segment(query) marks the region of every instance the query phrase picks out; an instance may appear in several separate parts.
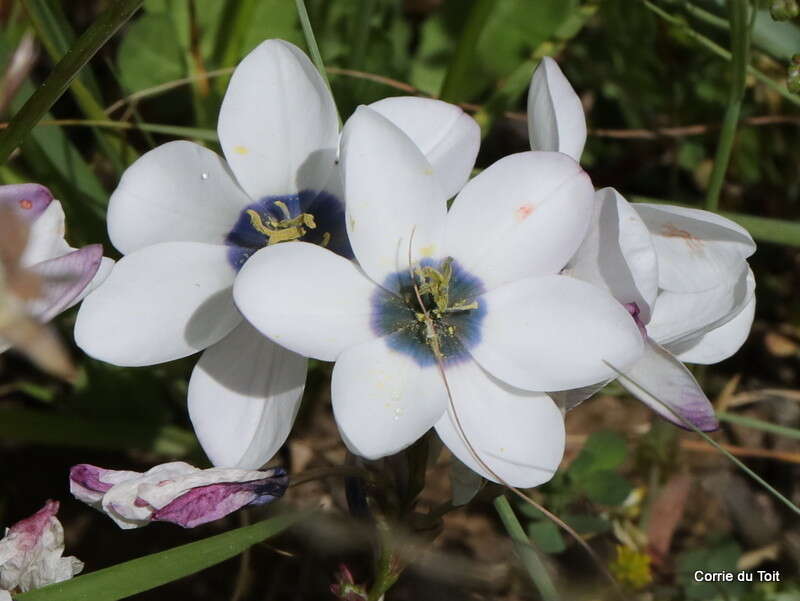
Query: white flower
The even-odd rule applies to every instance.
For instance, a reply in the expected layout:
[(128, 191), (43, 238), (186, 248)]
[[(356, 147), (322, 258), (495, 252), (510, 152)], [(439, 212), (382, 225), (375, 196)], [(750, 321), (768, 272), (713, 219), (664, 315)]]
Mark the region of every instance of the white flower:
[(62, 557), (64, 550), (63, 528), (56, 517), (59, 507), (59, 502), (50, 500), (35, 514), (15, 524), (6, 530), (5, 536), (0, 540), (0, 589), (12, 592), (16, 590), (24, 592), (69, 579), (83, 570), (83, 563), (74, 557)]
[[(707, 211), (681, 207), (628, 202), (615, 190), (607, 188), (596, 192), (593, 220), (588, 236), (568, 266), (568, 274), (606, 288), (628, 309), (640, 324), (647, 340), (644, 356), (619, 379), (629, 391), (660, 414), (678, 425), (685, 426), (662, 402), (702, 430), (716, 430), (717, 422), (711, 403), (682, 362), (713, 364), (730, 356), (744, 343), (752, 324), (755, 309), (754, 278), (745, 261), (756, 249), (750, 234), (734, 222)], [(546, 56), (534, 74), (529, 94), (529, 130), (532, 146), (564, 152), (578, 160), (586, 139), (585, 119), (579, 99), (555, 62)], [(568, 407), (578, 403), (602, 386), (604, 382), (585, 389), (569, 391), (561, 395)]]
[[(109, 204), (108, 224), (111, 241), (125, 255), (104, 286), (83, 303), (76, 326), (76, 341), (88, 354), (114, 364), (128, 366), (151, 365), (184, 357), (205, 349), (191, 376), (188, 398), (190, 416), (201, 445), (215, 465), (255, 468), (264, 464), (284, 443), (298, 410), (306, 375), (306, 358), (280, 348), (245, 322), (233, 304), (231, 289), (239, 269), (257, 249), (283, 241), (299, 240), (319, 244), (345, 257), (352, 256), (344, 225), (344, 208), (336, 161), (339, 125), (333, 98), (312, 64), (297, 47), (279, 40), (268, 40), (251, 52), (235, 70), (220, 111), (218, 131), (226, 161), (206, 148), (187, 142), (172, 142), (148, 152), (126, 171)], [(439, 101), (414, 98), (393, 98), (376, 103), (376, 108), (407, 129), (434, 162), (437, 178), (454, 193), (467, 180), (479, 146), (478, 125), (458, 108)], [(270, 275), (270, 295), (283, 299), (287, 285)]]
[[(78, 303), (106, 277), (114, 261), (103, 257), (102, 245), (95, 244), (76, 249), (69, 246), (65, 239), (65, 217), (60, 202), (55, 200), (48, 189), (38, 184), (0, 185), (0, 208), (11, 211), (29, 226), (28, 235), (24, 248), (8, 250), (18, 256), (10, 257), (4, 254), (3, 261), (13, 258), (15, 265), (0, 265), (0, 269), (12, 271), (5, 274), (7, 292), (15, 298), (5, 300), (18, 304), (20, 309), (43, 323), (49, 321), (62, 312)], [(19, 285), (26, 290), (15, 291), (14, 282), (17, 269), (23, 270), (36, 278), (38, 285)], [(0, 338), (0, 352), (7, 350), (10, 344)]]
[[(342, 151), (348, 234), (358, 265), (319, 247), (303, 243), (260, 249), (243, 268), (233, 288), (237, 305), (256, 328), (291, 350), (321, 360), (336, 361), (331, 382), (333, 411), (344, 441), (354, 453), (372, 459), (401, 451), (434, 426), (451, 451), (471, 468), (491, 478), (461, 438), (460, 429), (490, 470), (513, 485), (532, 486), (549, 480), (561, 459), (565, 442), (562, 413), (543, 391), (584, 385), (612, 375), (603, 360), (628, 366), (642, 351), (642, 338), (626, 310), (601, 290), (572, 278), (557, 275), (582, 241), (591, 216), (592, 188), (588, 178), (573, 160), (559, 153), (523, 153), (500, 160), (464, 186), (447, 213), (446, 197), (427, 159), (403, 132), (375, 111), (361, 106), (344, 129)], [(451, 413), (433, 346), (441, 349), (456, 411)], [(434, 325), (426, 322), (409, 279), (412, 268)], [(283, 282), (284, 295), (270, 294), (273, 281)]]
[(283, 469), (277, 468), (261, 471), (253, 471), (230, 468), (214, 468), (202, 470), (182, 462), (173, 462), (156, 466), (144, 473), (118, 470), (110, 470), (86, 464), (75, 465), (70, 472), (70, 491), (78, 499), (106, 513), (123, 529), (137, 528), (154, 521), (171, 522), (186, 528), (190, 528), (219, 519), (243, 507), (268, 503), (282, 496), (288, 484), (288, 477)]

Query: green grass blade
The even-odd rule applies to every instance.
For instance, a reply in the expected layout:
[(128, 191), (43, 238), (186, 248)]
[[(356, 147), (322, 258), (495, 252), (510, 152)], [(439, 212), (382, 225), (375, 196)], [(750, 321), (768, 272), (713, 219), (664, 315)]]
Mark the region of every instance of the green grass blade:
[(731, 53), (731, 69), (732, 81), (725, 113), (706, 197), (706, 208), (715, 211), (718, 207), (720, 194), (729, 163), (745, 90), (746, 75), (749, 62), (750, 29), (754, 21), (755, 11), (752, 12), (752, 18), (748, 24), (748, 0), (730, 0), (728, 4), (732, 52)]
[(295, 0), (296, 8), (305, 38), (307, 47), (310, 54), (315, 65), (330, 89), (330, 84), (328, 78), (327, 73), (312, 26), (311, 25), (309, 15), (304, 0)]
[(800, 440), (800, 429), (783, 426), (754, 418), (734, 414), (725, 412), (717, 412), (717, 418), (721, 421), (736, 424), (755, 429), (772, 433), (789, 438)]
[(671, 413), (687, 428), (695, 432), (706, 442), (711, 445), (753, 480), (759, 484), (779, 501), (795, 513), (800, 515), (800, 508), (752, 470), (745, 464), (695, 425), (680, 414), (651, 391), (609, 363), (604, 361), (618, 376), (619, 379), (628, 381), (633, 384), (655, 400)]
[(525, 533), (509, 502), (505, 496), (501, 495), (494, 499), (495, 508), (509, 535), (515, 543), (515, 548), (531, 579), (539, 591), (543, 601), (557, 601), (559, 596), (546, 568), (538, 553)]
[[(75, 41), (75, 35), (59, 4), (43, 0), (23, 0), (29, 18), (52, 61), (57, 62), (61, 60)], [(99, 86), (90, 69), (83, 69), (70, 85), (70, 89), (79, 107), (86, 117), (92, 119), (105, 119)], [(102, 151), (112, 162), (117, 171), (121, 172), (126, 165), (122, 155), (127, 153), (127, 160), (134, 160), (136, 156), (132, 149), (123, 149), (121, 140), (105, 132), (93, 130)]]
[(115, 601), (135, 595), (188, 576), (236, 556), (252, 546), (280, 533), (304, 518), (307, 514), (279, 515), (253, 525), (240, 528), (165, 551), (153, 554), (80, 576), (73, 579), (15, 596), (15, 601)]
[(471, 9), (464, 27), (460, 34), (453, 58), (448, 68), (440, 94), (441, 99), (450, 102), (458, 102), (468, 100), (464, 97), (464, 91), (471, 76), (473, 67), (476, 48), (482, 32), (495, 5), (495, 0), (476, 0)]
[(121, 450), (140, 449), (171, 458), (180, 458), (200, 453), (197, 441), (192, 433), (178, 427), (156, 423), (151, 424), (118, 420), (90, 419), (58, 413), (26, 409), (1, 409), (0, 414), (0, 439), (21, 443), (63, 447), (108, 450)]
[(44, 83), (13, 118), (8, 127), (0, 136), (0, 163), (5, 163), (13, 150), (20, 145), (35, 125), (50, 108), (63, 94), (84, 66), (110, 38), (133, 14), (141, 5), (144, 0), (115, 0), (110, 6), (87, 30), (76, 42), (67, 54), (60, 60)]

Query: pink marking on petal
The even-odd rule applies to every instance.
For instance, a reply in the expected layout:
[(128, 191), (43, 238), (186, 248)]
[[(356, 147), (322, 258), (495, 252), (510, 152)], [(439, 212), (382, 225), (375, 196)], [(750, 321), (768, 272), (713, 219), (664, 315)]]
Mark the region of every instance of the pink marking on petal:
[(6, 206), (13, 210), (19, 215), (24, 218), (26, 222), (31, 223), (41, 215), (54, 199), (49, 189), (39, 184), (31, 183), (20, 184), (0, 186), (0, 206)]
[(534, 206), (530, 204), (524, 204), (516, 209), (515, 215), (517, 222), (521, 222), (528, 218), (534, 211)]

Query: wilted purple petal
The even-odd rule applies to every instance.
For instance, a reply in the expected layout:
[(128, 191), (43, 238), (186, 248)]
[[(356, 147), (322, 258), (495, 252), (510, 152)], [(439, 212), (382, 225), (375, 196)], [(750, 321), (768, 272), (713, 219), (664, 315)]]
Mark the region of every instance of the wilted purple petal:
[(183, 462), (173, 462), (156, 466), (145, 473), (108, 470), (89, 465), (73, 466), (70, 476), (71, 492), (79, 499), (105, 512), (121, 527), (126, 529), (144, 526), (151, 521), (166, 521), (186, 527), (192, 527), (218, 519), (245, 506), (264, 504), (282, 496), (288, 484), (286, 472), (280, 468), (261, 471), (244, 470), (233, 468), (214, 468), (201, 470)]
[(48, 321), (66, 309), (83, 291), (91, 282), (100, 267), (103, 256), (103, 247), (98, 244), (93, 244), (62, 256), (38, 263), (29, 269), (42, 279), (41, 296), (30, 304), (29, 311), (39, 319), (44, 322)]
[(67, 580), (82, 570), (83, 564), (74, 557), (63, 557), (64, 546), (63, 529), (56, 516), (59, 506), (59, 502), (48, 500), (42, 509), (33, 515), (16, 523), (8, 529), (5, 535), (0, 541), (0, 589), (12, 591), (17, 590), (24, 592), (50, 584)]
[(288, 479), (283, 470), (275, 470), (275, 475), (257, 481), (221, 483), (193, 488), (160, 509), (155, 510), (152, 515), (152, 520), (170, 522), (189, 528), (219, 519), (245, 506), (264, 504), (282, 496), (288, 484)]
[(36, 545), (50, 521), (57, 513), (60, 506), (59, 502), (52, 500), (47, 500), (43, 508), (31, 516), (16, 523), (8, 529), (7, 536), (14, 534), (20, 535), (18, 543), (20, 549), (24, 551), (28, 551)]
[(718, 428), (718, 423), (713, 406), (688, 369), (668, 351), (647, 337), (644, 352), (640, 360), (619, 376), (619, 382), (631, 393), (663, 417), (681, 427), (688, 429), (685, 423), (674, 414), (679, 415), (702, 431), (711, 431)]
[(20, 184), (0, 186), (0, 206), (4, 206), (12, 209), (29, 223), (33, 221), (40, 216), (53, 200), (51, 192), (45, 187), (39, 184), (31, 183), (26, 184)]

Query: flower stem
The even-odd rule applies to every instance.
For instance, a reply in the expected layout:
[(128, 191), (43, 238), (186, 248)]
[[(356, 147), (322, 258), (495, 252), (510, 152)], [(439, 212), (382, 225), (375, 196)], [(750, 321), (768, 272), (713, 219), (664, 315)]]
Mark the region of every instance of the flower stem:
[(748, 24), (748, 0), (731, 0), (728, 5), (732, 48), (731, 75), (733, 79), (730, 90), (728, 103), (721, 131), (706, 198), (706, 209), (711, 210), (717, 210), (719, 203), (719, 197), (729, 163), (744, 95), (747, 69), (749, 61), (749, 50), (750, 28), (754, 22), (755, 8)]
[(51, 107), (63, 94), (84, 66), (110, 38), (141, 6), (144, 0), (115, 0), (110, 6), (86, 31), (76, 42), (58, 63), (42, 85), (28, 100), (14, 117), (5, 131), (0, 134), (0, 164), (5, 163), (13, 150), (19, 146), (34, 126)]
[(531, 579), (539, 591), (543, 601), (557, 601), (559, 597), (557, 591), (541, 558), (524, 531), (510, 504), (503, 494), (494, 499), (495, 508), (509, 535), (515, 544), (515, 548)]
[[(732, 60), (732, 53), (693, 29), (680, 17), (670, 14), (648, 0), (642, 0), (644, 6), (661, 18), (672, 25), (680, 28), (685, 35), (718, 56), (728, 61)], [(759, 81), (767, 86), (793, 104), (800, 105), (800, 96), (794, 95), (781, 83), (776, 81), (751, 65), (747, 65), (747, 72)]]

